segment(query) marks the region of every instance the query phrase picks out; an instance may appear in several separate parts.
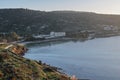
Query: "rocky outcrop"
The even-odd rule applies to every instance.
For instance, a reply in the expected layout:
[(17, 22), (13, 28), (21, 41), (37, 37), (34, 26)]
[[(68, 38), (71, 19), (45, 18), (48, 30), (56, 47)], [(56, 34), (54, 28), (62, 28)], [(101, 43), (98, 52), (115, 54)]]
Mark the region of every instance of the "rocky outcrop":
[(22, 56), (26, 53), (28, 49), (23, 45), (21, 44), (12, 44), (12, 46), (8, 49), (15, 54)]

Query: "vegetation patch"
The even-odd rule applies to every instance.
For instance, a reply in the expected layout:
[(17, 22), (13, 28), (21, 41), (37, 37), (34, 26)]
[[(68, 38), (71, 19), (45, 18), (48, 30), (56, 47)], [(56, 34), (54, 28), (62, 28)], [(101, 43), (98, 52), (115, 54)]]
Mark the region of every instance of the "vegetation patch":
[(58, 72), (54, 70), (51, 66), (45, 65), (41, 63), (39, 65), (39, 62), (28, 59), (25, 58), (19, 55), (17, 55), (13, 53), (8, 50), (4, 50), (6, 51), (1, 51), (0, 54), (0, 80), (70, 80), (70, 78), (69, 77)]

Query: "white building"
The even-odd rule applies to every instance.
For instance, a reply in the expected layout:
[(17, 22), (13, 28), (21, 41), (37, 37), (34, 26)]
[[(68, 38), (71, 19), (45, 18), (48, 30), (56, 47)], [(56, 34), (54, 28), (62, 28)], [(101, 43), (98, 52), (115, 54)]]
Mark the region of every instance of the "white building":
[(64, 32), (50, 32), (50, 36), (53, 37), (62, 37), (66, 36), (66, 33)]
[(48, 35), (41, 35), (43, 34), (39, 35), (33, 35), (34, 38), (43, 38), (47, 39), (59, 37), (63, 37), (67, 35), (66, 34), (65, 32), (50, 32), (50, 34)]
[(110, 25), (106, 25), (105, 27), (104, 25), (104, 30), (107, 31), (112, 31), (110, 30), (114, 31), (117, 31), (118, 29), (118, 27), (116, 26)]
[(104, 30), (108, 31), (113, 29), (109, 26), (105, 26), (107, 27), (104, 27)]
[(45, 38), (51, 36), (49, 35), (33, 35), (34, 38)]

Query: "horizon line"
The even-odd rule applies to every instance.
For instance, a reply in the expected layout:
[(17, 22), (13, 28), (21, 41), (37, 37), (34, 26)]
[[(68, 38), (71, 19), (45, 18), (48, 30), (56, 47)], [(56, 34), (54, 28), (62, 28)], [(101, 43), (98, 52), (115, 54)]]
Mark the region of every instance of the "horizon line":
[(60, 11), (67, 11), (76, 12), (80, 12), (93, 13), (97, 14), (110, 15), (120, 15), (120, 12), (119, 14), (117, 13), (104, 13), (93, 11), (88, 11), (76, 10), (68, 10), (70, 9), (66, 10), (62, 9), (64, 10), (60, 9), (62, 10), (57, 9), (59, 10), (42, 10), (29, 8), (21, 8), (23, 7), (19, 8), (20, 7), (16, 8), (18, 7), (14, 8), (0, 8), (0, 10), (5, 9), (25, 9), (37, 11), (49, 12), (53, 12), (57, 11), (55, 12)]

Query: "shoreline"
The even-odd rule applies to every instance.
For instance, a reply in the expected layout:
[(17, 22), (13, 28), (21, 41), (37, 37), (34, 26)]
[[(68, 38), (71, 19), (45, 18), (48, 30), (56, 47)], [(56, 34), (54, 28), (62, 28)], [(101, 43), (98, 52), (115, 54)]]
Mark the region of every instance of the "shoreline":
[[(48, 63), (43, 62), (43, 63), (42, 62), (42, 60), (39, 60), (36, 62), (41, 64), (41, 63), (44, 65), (45, 65), (58, 72), (61, 74), (68, 76), (72, 78), (73, 77), (78, 78), (76, 79), (72, 79), (75, 80), (91, 80), (89, 79), (84, 78), (86, 79), (83, 78), (83, 79), (76, 77), (73, 73), (73, 75), (68, 74), (65, 72), (64, 71), (62, 68), (55, 66), (52, 65)], [(52, 39), (40, 41), (35, 41), (23, 42), (24, 45), (38, 43), (44, 43), (48, 42), (61, 41), (69, 41), (73, 40), (77, 41), (78, 39), (75, 38), (59, 38), (57, 39)], [(84, 39), (83, 38), (84, 41), (88, 39)], [(80, 39), (79, 40), (81, 40), (83, 39)], [(29, 51), (29, 48), (28, 49)], [(23, 57), (24, 57), (24, 56), (23, 55)], [(36, 61), (36, 60), (35, 59), (35, 61)]]
[[(60, 73), (57, 69), (58, 68), (53, 67), (43, 63), (41, 63), (37, 61), (25, 58), (12, 52), (8, 50), (4, 50), (0, 52), (0, 60), (1, 64), (0, 68), (1, 66), (0, 71), (0, 80), (18, 80), (16, 79), (25, 80), (34, 80), (32, 79), (37, 80), (55, 80), (53, 79), (58, 80), (72, 80), (70, 76)], [(76, 79), (74, 80), (78, 80), (80, 79)], [(34, 76), (31, 76), (32, 75)]]
[[(119, 37), (119, 36), (102, 37), (103, 38)], [(100, 39), (100, 38), (95, 38), (95, 39)], [(89, 79), (85, 79), (85, 80), (89, 80)], [(47, 64), (49, 64), (48, 62)], [(59, 68), (59, 67), (56, 67)], [(55, 67), (53, 66), (53, 67)], [(51, 65), (52, 66), (52, 65)], [(64, 73), (64, 72), (63, 73)], [(65, 74), (66, 74), (66, 73)], [(82, 80), (82, 79), (81, 79)], [(84, 79), (83, 80), (84, 80)]]
[(42, 40), (34, 41), (30, 41), (18, 42), (18, 43), (26, 45), (26, 44), (35, 43), (43, 43), (48, 42), (61, 41), (66, 41), (73, 40), (77, 40), (73, 38), (54, 38), (56, 39), (52, 39)]
[[(67, 41), (72, 40), (76, 40), (78, 39), (68, 38), (61, 38), (57, 39), (52, 39), (41, 41), (35, 41), (25, 42), (21, 43), (23, 42), (17, 43), (15, 44), (24, 44), (25, 45), (31, 43), (43, 43), (47, 42), (60, 41)], [(55, 71), (59, 73), (67, 76), (68, 75), (69, 76), (71, 76), (62, 71), (64, 69), (61, 69), (61, 68), (50, 65), (47, 63), (43, 63), (41, 64), (45, 64), (46, 67), (47, 65), (47, 70), (51, 70)], [(111, 36), (109, 37), (102, 37), (103, 38), (117, 37), (119, 36)], [(82, 80), (91, 80), (89, 79), (79, 79)], [(39, 63), (38, 60), (37, 63)], [(98, 39), (101, 37), (98, 38), (96, 39)], [(83, 39), (86, 40), (88, 39)], [(77, 80), (79, 80), (78, 78)], [(26, 54), (26, 53), (25, 52), (25, 54)], [(25, 57), (24, 56), (24, 58), (25, 58)], [(42, 61), (41, 60), (41, 62), (42, 62)], [(49, 68), (48, 69), (48, 67), (49, 67)]]
[(16, 43), (20, 44), (18, 43), (22, 44), (27, 45), (25, 44), (36, 43), (43, 43), (48, 42), (61, 41), (71, 41), (69, 40), (78, 41), (83, 41), (96, 39), (103, 38), (107, 38), (120, 36), (120, 35), (111, 35), (113, 36), (110, 35), (108, 36), (96, 36), (92, 38), (72, 38), (66, 37), (58, 38), (54, 38), (42, 40), (38, 40), (28, 41), (20, 41), (14, 42), (12, 43)]

